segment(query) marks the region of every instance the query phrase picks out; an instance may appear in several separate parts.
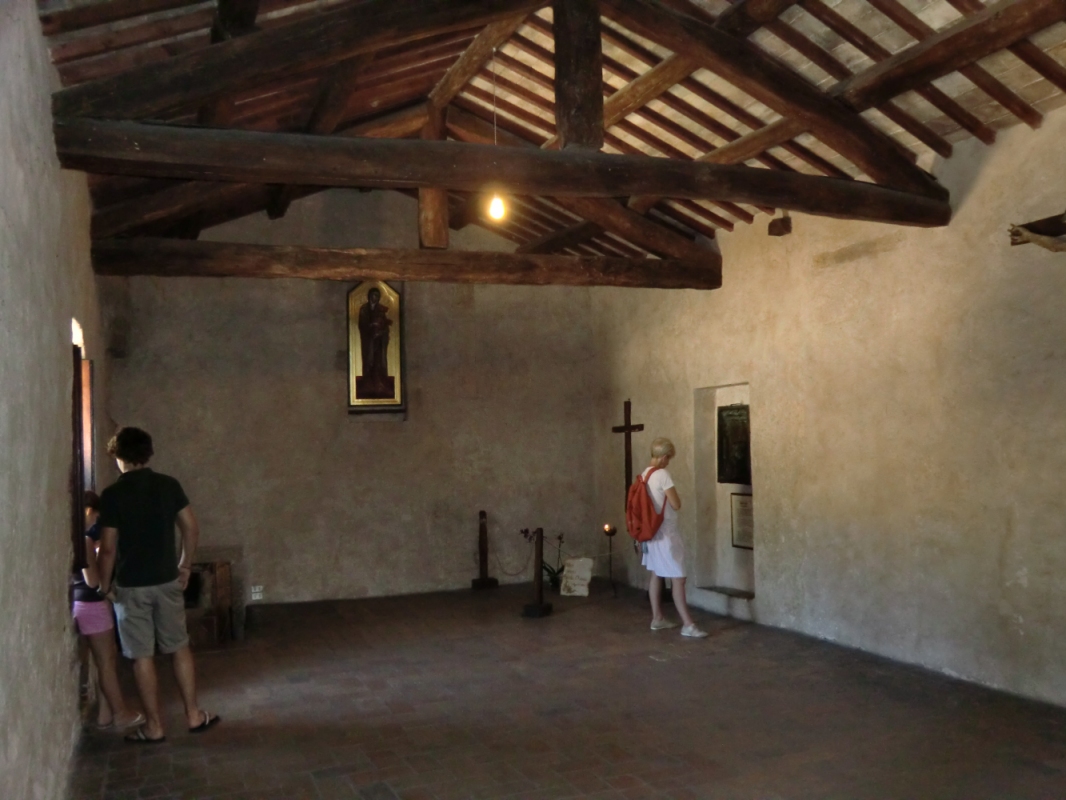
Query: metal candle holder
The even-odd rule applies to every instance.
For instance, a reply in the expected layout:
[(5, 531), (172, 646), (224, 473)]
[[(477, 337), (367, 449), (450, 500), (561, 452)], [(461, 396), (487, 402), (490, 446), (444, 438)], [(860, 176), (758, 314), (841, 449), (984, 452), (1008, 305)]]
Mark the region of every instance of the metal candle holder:
[(615, 583), (613, 577), (613, 537), (617, 534), (617, 529), (608, 523), (603, 526), (604, 533), (608, 538), (608, 560), (609, 578), (612, 590), (612, 595), (617, 598), (617, 592)]

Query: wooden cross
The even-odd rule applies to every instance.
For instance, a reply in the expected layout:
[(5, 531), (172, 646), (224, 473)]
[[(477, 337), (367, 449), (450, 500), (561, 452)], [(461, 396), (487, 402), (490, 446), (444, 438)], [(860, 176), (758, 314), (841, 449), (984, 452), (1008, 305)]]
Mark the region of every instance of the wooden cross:
[(624, 433), (625, 457), (625, 495), (627, 500), (628, 491), (633, 479), (632, 443), (631, 433), (643, 431), (643, 424), (634, 425), (631, 421), (631, 401), (627, 399), (624, 403), (624, 425), (611, 427), (613, 433)]

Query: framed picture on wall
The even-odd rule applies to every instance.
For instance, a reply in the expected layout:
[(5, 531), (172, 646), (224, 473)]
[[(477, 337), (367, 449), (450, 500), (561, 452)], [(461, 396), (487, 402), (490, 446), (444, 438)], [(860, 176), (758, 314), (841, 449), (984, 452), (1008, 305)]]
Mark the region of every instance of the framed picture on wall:
[(749, 406), (742, 404), (718, 407), (717, 430), (717, 454), (718, 470), (717, 483), (751, 485), (750, 424)]
[(732, 546), (736, 548), (754, 550), (754, 532), (753, 499), (751, 494), (733, 493), (730, 495), (731, 509)]
[(348, 413), (396, 413), (406, 411), (403, 314), (404, 316), (402, 285), (398, 290), (384, 281), (365, 281), (348, 293)]

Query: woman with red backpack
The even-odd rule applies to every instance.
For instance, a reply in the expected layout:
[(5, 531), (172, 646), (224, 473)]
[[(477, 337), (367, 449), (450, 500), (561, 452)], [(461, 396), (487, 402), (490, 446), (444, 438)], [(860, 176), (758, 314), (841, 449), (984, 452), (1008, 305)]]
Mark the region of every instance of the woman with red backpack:
[(682, 636), (700, 639), (709, 635), (695, 624), (688, 609), (685, 594), (684, 545), (678, 525), (678, 512), (681, 506), (681, 501), (670, 475), (666, 468), (676, 452), (673, 444), (668, 438), (657, 438), (652, 443), (650, 464), (638, 480), (644, 483), (654, 505), (656, 514), (662, 514), (662, 522), (652, 539), (642, 542), (642, 565), (652, 572), (649, 588), (653, 616), (651, 626), (652, 631), (677, 627), (677, 623), (666, 619), (662, 612), (660, 596), (662, 578), (671, 578), (674, 603), (683, 623)]

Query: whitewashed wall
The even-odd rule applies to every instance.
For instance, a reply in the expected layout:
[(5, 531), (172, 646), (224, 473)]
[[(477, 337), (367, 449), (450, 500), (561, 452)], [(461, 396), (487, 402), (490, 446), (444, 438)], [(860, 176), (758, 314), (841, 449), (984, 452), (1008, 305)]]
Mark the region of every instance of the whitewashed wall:
[[(588, 291), (563, 287), (501, 287), (419, 283), (406, 285), (409, 414), (403, 423), (350, 416), (346, 412), (346, 293), (355, 283), (234, 279), (140, 279), (107, 282), (130, 326), (128, 357), (113, 361), (112, 413), (117, 423), (144, 425), (157, 440), (155, 467), (182, 480), (202, 521), (204, 547), (224, 547), (241, 558), (245, 597), (251, 585), (263, 585), (265, 603), (408, 593), (465, 587), (475, 575), (479, 509), (488, 511), (493, 574), (505, 582), (530, 579), (529, 547), (517, 531), (542, 525), (550, 535), (563, 531), (577, 555), (599, 545), (592, 514), (591, 451), (596, 360), (592, 347)], [(418, 247), (416, 201), (396, 193), (332, 191), (296, 202), (283, 220), (269, 223), (264, 214), (213, 229), (205, 239), (332, 246)], [(452, 242), (455, 249), (507, 247), (506, 241), (468, 228)]]
[[(1040, 130), (1013, 128), (992, 149), (967, 141), (935, 172), (951, 191), (956, 216), (948, 228), (921, 230), (796, 216), (793, 235), (774, 239), (765, 234), (766, 217), (723, 237), (724, 287), (716, 292), (592, 290), (597, 347), (607, 354), (607, 386), (599, 413), (605, 420), (619, 417), (622, 399), (633, 398), (635, 420), (646, 424), (641, 451), (659, 434), (673, 437), (680, 450), (673, 469), (683, 498), (695, 498), (694, 391), (704, 387), (750, 382), (756, 527), (754, 619), (812, 634), (1053, 702), (1066, 703), (1066, 312), (1066, 255), (1008, 245), (1007, 224), (1049, 216), (1066, 208), (1066, 112), (1051, 113)], [(600, 423), (596, 430), (601, 513), (619, 516), (615, 501), (620, 444)], [(690, 504), (681, 524), (693, 554), (703, 537)], [(631, 560), (631, 579), (642, 584), (645, 573)]]
[(29, 0), (0, 0), (0, 460), (0, 505), (5, 521), (0, 530), (0, 795), (7, 800), (53, 800), (64, 796), (68, 761), (77, 732), (77, 684), (74, 666), (74, 635), (66, 600), (70, 562), (68, 473), (71, 457), (71, 318), (76, 316), (84, 327), (88, 353), (99, 361), (102, 350), (95, 287), (88, 260), (88, 195), (83, 176), (60, 172), (52, 144), (49, 98), (54, 78), (40, 34), (35, 4)]

